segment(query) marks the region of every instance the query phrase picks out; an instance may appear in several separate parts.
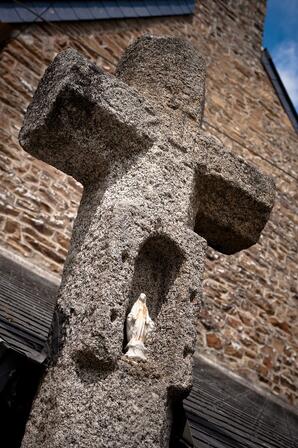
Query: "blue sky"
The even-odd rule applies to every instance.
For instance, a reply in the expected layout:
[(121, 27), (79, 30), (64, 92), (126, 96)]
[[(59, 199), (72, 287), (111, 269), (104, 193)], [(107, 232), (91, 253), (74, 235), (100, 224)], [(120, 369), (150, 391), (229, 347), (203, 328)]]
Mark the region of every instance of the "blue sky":
[(263, 42), (263, 46), (269, 50), (283, 82), (293, 103), (298, 111), (298, 0), (267, 0), (267, 12), (265, 22), (265, 29)]

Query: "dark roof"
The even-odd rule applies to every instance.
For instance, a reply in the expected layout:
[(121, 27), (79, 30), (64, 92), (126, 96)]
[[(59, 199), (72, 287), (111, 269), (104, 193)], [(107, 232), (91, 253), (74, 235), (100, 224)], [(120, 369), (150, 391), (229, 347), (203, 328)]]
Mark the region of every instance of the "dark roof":
[(0, 255), (0, 343), (6, 347), (24, 355), (36, 361), (41, 362), (45, 359), (46, 355), (45, 347), (51, 325), (56, 301), (57, 285), (39, 276), (15, 262)]
[(23, 1), (18, 2), (6, 1), (0, 3), (0, 22), (13, 23), (40, 21), (44, 20), (52, 22), (67, 21), (99, 20), (103, 19), (130, 18), (160, 16), (185, 15), (194, 13), (195, 0), (132, 0), (72, 1), (68, 0), (64, 1)]
[(265, 47), (262, 52), (261, 61), (266, 71), (269, 78), (272, 83), (277, 95), (295, 130), (298, 132), (298, 115), (296, 110), (281, 79), (273, 61), (269, 52)]
[(298, 416), (289, 410), (289, 407), (281, 405), (276, 401), (271, 400), (267, 395), (261, 395), (251, 388), (227, 375), (215, 367), (201, 360), (197, 360), (194, 367), (194, 383), (191, 393), (184, 402), (188, 426), (192, 439), (192, 446), (204, 448), (298, 448)]

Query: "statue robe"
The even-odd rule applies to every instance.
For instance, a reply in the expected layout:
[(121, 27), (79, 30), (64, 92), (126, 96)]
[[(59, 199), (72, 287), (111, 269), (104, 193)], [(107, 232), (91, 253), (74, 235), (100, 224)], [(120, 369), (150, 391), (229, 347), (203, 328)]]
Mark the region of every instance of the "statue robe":
[(126, 327), (128, 343), (127, 345), (128, 351), (126, 354), (128, 356), (142, 359), (146, 359), (145, 356), (146, 349), (144, 344), (148, 333), (153, 330), (154, 324), (152, 320), (149, 315), (148, 309), (146, 303), (139, 299), (134, 303), (134, 304), (130, 312), (127, 317), (127, 327)]

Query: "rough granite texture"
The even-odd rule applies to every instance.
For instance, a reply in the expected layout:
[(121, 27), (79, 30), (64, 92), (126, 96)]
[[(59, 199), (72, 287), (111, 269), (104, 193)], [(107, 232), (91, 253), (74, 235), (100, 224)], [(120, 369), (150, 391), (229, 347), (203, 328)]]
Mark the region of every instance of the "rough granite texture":
[[(198, 132), (203, 110), (205, 69), (203, 61), (195, 49), (182, 39), (146, 36), (137, 40), (126, 52), (120, 62), (115, 77), (105, 73), (73, 50), (67, 50), (56, 57), (46, 72), (28, 110), (19, 140), (26, 151), (72, 175), (84, 185), (84, 192), (74, 227), (71, 245), (65, 266), (58, 301), (58, 309), (64, 320), (60, 351), (48, 372), (35, 401), (22, 446), (28, 448), (96, 447), (168, 447), (174, 403), (190, 391), (192, 371), (192, 356), (195, 350), (197, 317), (200, 308), (201, 284), (207, 242), (221, 251), (230, 254), (245, 248), (257, 241), (273, 207), (274, 187), (272, 180), (229, 152), (211, 138)], [(147, 342), (148, 362), (133, 363), (123, 358), (125, 318), (133, 302), (140, 292), (146, 293), (149, 311), (157, 327)]]
[(297, 237), (298, 216), (297, 185), (298, 160), (297, 156), (298, 136), (283, 109), (260, 60), (266, 0), (197, 0), (194, 15), (188, 16), (164, 17), (59, 23), (32, 23), (29, 27), (14, 26), (16, 32), (1, 50), (0, 71), (1, 124), (0, 129), (0, 247), (21, 257), (21, 262), (29, 262), (43, 269), (45, 277), (54, 273), (60, 279), (69, 246), (73, 223), (82, 195), (82, 185), (73, 178), (25, 152), (18, 143), (18, 135), (25, 113), (44, 71), (57, 54), (69, 47), (74, 48), (106, 71), (113, 73), (123, 52), (138, 36), (146, 34), (179, 36), (188, 40), (205, 58), (207, 69), (205, 109), (202, 128), (218, 139), (234, 154), (239, 155), (275, 180), (277, 192), (274, 208), (258, 243), (243, 251), (227, 256), (208, 246), (203, 286), (203, 299), (197, 323), (197, 352), (289, 402), (298, 403), (297, 361), (298, 347), (298, 279), (297, 266), (298, 260)]

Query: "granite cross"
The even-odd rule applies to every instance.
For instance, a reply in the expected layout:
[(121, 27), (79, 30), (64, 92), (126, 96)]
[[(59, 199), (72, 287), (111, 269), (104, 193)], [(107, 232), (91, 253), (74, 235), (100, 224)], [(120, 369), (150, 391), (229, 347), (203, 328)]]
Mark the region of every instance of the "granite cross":
[[(201, 281), (207, 244), (224, 253), (231, 254), (256, 243), (273, 206), (274, 183), (241, 159), (226, 150), (214, 139), (203, 134), (199, 128), (203, 113), (205, 69), (203, 60), (192, 46), (180, 38), (143, 36), (126, 50), (117, 68), (116, 77), (105, 73), (71, 48), (59, 54), (48, 68), (28, 109), (19, 140), (26, 151), (74, 177), (85, 186), (75, 225), (58, 298), (58, 310), (64, 317), (62, 341), (59, 354), (49, 369), (34, 404), (23, 442), (23, 448), (102, 447), (168, 447), (175, 407), (190, 389), (196, 336), (196, 317), (201, 295)], [(126, 316), (133, 302), (143, 292), (148, 296), (147, 305), (156, 327), (146, 344), (148, 351), (146, 362), (134, 362), (124, 357)]]

